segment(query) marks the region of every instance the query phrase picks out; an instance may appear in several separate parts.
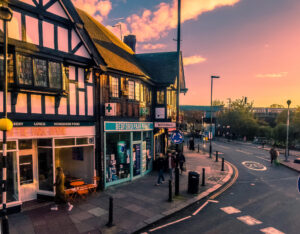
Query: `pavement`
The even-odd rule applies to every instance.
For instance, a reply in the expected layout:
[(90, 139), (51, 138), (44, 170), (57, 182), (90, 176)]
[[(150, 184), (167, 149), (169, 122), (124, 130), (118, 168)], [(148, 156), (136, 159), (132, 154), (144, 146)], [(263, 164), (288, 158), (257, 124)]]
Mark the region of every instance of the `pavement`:
[[(143, 177), (127, 183), (110, 187), (106, 190), (89, 195), (86, 200), (74, 202), (72, 211), (68, 212), (66, 208), (62, 208), (57, 211), (51, 211), (50, 208), (53, 204), (48, 202), (33, 202), (25, 204), (24, 207), (20, 213), (9, 215), (10, 231), (11, 234), (50, 233), (92, 233), (137, 233), (142, 229), (187, 207), (208, 196), (227, 185), (233, 177), (233, 168), (229, 163), (225, 162), (225, 171), (221, 171), (221, 160), (216, 162), (203, 152), (189, 151), (185, 148), (186, 165), (187, 171), (180, 175), (180, 196), (174, 196), (172, 202), (168, 202), (168, 182), (159, 186), (155, 186), (157, 179), (157, 171), (154, 171)], [(188, 171), (197, 171), (200, 175), (205, 167), (206, 186), (201, 186), (201, 182), (202, 176), (200, 176), (199, 194), (187, 194)], [(112, 195), (114, 202), (113, 227), (107, 227), (109, 206), (109, 199)], [(169, 179), (169, 175), (165, 172), (165, 179)], [(173, 195), (174, 193), (174, 184), (173, 186)]]

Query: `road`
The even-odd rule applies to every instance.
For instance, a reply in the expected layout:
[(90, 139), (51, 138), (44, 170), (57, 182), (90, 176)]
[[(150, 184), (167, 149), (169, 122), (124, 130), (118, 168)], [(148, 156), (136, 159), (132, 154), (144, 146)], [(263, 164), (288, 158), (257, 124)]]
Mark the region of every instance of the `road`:
[(213, 142), (213, 151), (217, 150), (225, 154), (221, 155), (228, 161), (237, 166), (239, 176), (236, 183), (216, 198), (212, 202), (202, 201), (182, 211), (178, 214), (164, 220), (145, 230), (146, 233), (233, 233), (266, 233), (270, 234), (291, 233), (299, 233), (300, 227), (300, 194), (297, 189), (297, 181), (299, 174), (283, 166), (270, 166), (269, 156), (268, 152), (257, 148), (257, 146), (250, 144), (219, 142)]

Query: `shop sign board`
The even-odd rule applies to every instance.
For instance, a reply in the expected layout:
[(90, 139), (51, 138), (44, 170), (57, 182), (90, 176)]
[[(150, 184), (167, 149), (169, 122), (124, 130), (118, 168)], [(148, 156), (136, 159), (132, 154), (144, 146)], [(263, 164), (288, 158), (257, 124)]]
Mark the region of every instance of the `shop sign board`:
[(184, 137), (182, 133), (179, 131), (177, 130), (173, 132), (171, 136), (171, 139), (172, 143), (177, 144), (181, 144), (183, 141)]
[(155, 118), (158, 119), (165, 119), (165, 108), (163, 107), (159, 107), (161, 108), (155, 108)]
[(107, 131), (148, 131), (153, 130), (153, 122), (113, 122), (105, 121), (104, 124), (104, 130)]
[(155, 128), (176, 128), (176, 123), (174, 122), (155, 122), (154, 125)]
[(116, 116), (116, 103), (105, 103), (105, 116)]
[(13, 126), (16, 127), (49, 127), (58, 126), (56, 127), (64, 126), (69, 127), (74, 126), (72, 127), (81, 126), (92, 126), (96, 125), (92, 122), (51, 122), (33, 121), (26, 121), (22, 122), (18, 121), (19, 122), (13, 122)]

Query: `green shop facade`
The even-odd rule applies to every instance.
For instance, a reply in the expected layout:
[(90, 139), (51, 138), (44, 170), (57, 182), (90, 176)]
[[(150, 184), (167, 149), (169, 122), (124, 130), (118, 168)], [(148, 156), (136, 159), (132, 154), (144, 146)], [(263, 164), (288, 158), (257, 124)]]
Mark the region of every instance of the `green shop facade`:
[(148, 173), (152, 170), (153, 156), (154, 149), (153, 146), (153, 122), (120, 122), (104, 121), (104, 153), (105, 157), (104, 162), (105, 173), (104, 186), (106, 188), (110, 186), (128, 181), (131, 181)]

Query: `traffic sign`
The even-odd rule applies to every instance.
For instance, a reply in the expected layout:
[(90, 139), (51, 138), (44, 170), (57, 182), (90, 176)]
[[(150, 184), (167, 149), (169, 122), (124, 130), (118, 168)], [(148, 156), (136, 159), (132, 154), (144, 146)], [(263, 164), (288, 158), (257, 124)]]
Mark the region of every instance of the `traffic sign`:
[(171, 136), (171, 139), (172, 143), (176, 144), (180, 144), (182, 143), (184, 138), (183, 133), (181, 133), (181, 132), (177, 130), (173, 132)]

